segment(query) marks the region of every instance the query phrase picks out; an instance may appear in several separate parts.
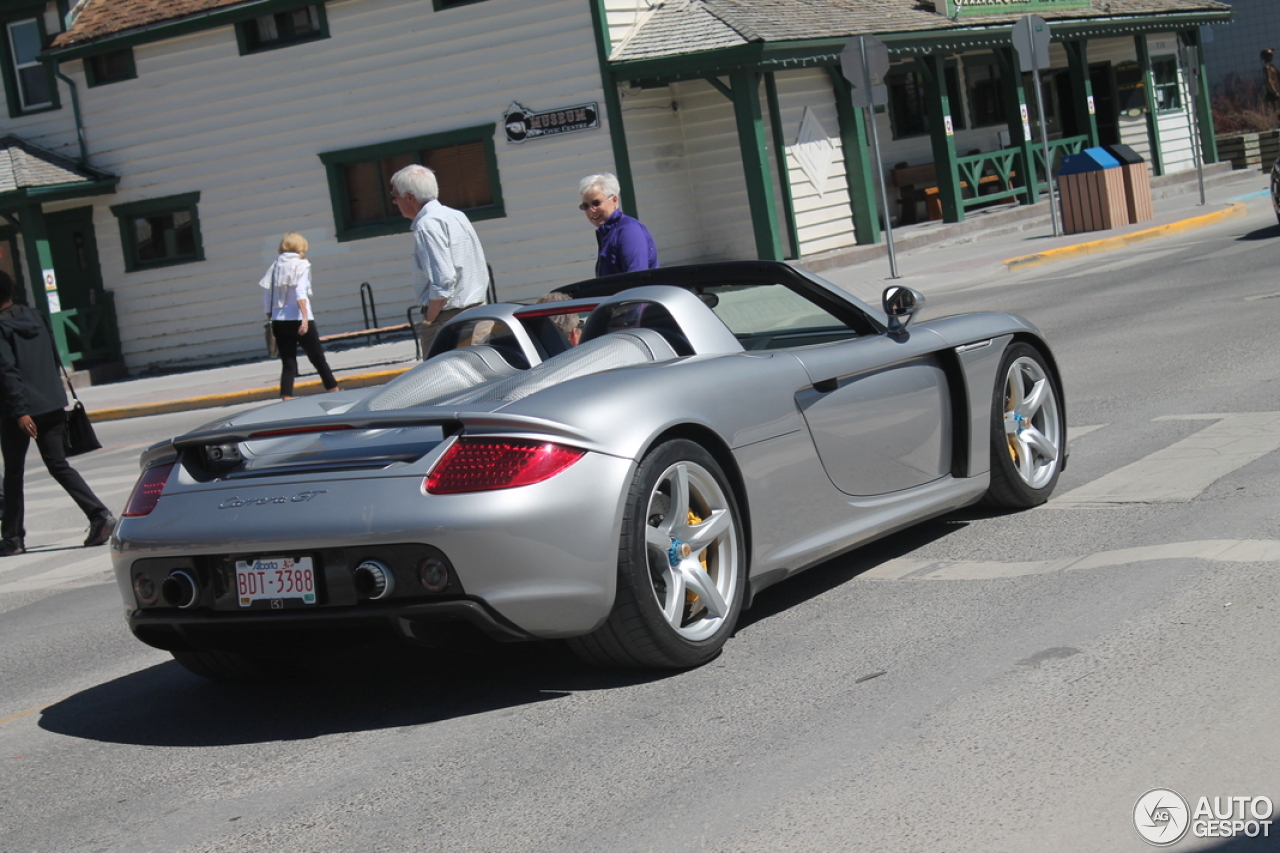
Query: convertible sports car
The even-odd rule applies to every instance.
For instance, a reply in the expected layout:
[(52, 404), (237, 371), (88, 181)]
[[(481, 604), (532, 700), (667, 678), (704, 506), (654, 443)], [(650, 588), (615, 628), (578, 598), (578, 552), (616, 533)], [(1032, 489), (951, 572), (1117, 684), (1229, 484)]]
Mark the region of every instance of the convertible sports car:
[(782, 263), (735, 262), (636, 272), (567, 286), (557, 302), (481, 305), (441, 328), (427, 360), (381, 388), (320, 395), (269, 405), (153, 446), (141, 458), (142, 473), (113, 539), (113, 560), (129, 627), (141, 641), (171, 652), (187, 669), (210, 678), (254, 678), (285, 672), (308, 656), (390, 637), (431, 644), (480, 632), (499, 640), (564, 639), (586, 660), (610, 666), (690, 667), (718, 654), (755, 592), (862, 543), (981, 500), (1006, 508), (1029, 508), (1048, 499), (1066, 462), (1065, 408), (1059, 371), (1037, 328), (1012, 314), (969, 314), (909, 325), (925, 298), (907, 287), (889, 286), (880, 312), (821, 279)]

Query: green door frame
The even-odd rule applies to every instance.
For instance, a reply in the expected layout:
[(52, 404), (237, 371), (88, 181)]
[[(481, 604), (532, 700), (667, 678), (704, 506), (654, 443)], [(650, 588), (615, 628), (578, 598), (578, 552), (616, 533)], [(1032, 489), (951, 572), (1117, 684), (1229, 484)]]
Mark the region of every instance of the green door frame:
[(30, 305), (38, 310), (47, 317), (49, 313), (49, 305), (44, 283), (44, 271), (53, 269), (53, 262), (46, 223), (42, 209), (39, 205), (29, 205), (21, 211), (20, 216), (24, 258), (26, 262), (28, 279), (31, 283), (29, 296), (31, 300)]

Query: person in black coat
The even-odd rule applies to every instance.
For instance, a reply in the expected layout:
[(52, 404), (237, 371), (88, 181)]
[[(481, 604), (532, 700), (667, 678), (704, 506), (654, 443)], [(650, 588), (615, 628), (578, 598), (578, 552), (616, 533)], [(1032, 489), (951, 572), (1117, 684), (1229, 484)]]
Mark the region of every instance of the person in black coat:
[(0, 520), (0, 558), (25, 552), (24, 465), (30, 442), (33, 438), (49, 473), (86, 514), (90, 529), (84, 544), (87, 548), (108, 542), (117, 521), (66, 459), (63, 441), (67, 397), (59, 373), (53, 342), (44, 319), (33, 309), (14, 303), (14, 282), (6, 272), (0, 270), (0, 452), (4, 465), (4, 502)]

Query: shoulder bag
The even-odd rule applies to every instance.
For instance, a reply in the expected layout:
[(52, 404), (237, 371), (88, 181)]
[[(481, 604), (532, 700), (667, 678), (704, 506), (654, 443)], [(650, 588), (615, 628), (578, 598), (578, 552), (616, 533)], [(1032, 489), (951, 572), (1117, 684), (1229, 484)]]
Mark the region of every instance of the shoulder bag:
[(65, 455), (69, 457), (83, 454), (102, 448), (97, 438), (86, 410), (76, 394), (75, 389), (57, 351), (56, 345), (51, 328), (46, 318), (41, 314), (41, 319), (45, 320), (46, 330), (49, 334), (52, 356), (62, 373), (67, 387), (73, 398), (72, 407), (64, 411), (65, 423), (63, 442)]

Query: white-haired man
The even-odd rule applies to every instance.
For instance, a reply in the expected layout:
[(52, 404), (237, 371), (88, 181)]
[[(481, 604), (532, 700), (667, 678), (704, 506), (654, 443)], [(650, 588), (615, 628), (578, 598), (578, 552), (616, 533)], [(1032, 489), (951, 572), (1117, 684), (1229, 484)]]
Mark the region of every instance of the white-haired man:
[(620, 207), (620, 187), (617, 177), (610, 173), (588, 175), (581, 180), (579, 187), (581, 201), (579, 208), (596, 229), (598, 248), (596, 267), (596, 277), (639, 270), (653, 269), (659, 266), (656, 246), (648, 229), (638, 220), (623, 213)]
[(415, 282), (423, 319), (418, 331), (423, 359), (428, 356), (430, 346), (440, 326), (461, 311), (485, 301), (489, 281), (486, 260), (479, 238), (465, 214), (438, 201), (438, 183), (432, 169), (416, 164), (402, 168), (391, 177), (391, 199), (404, 217), (411, 220), (415, 243), (413, 259)]

